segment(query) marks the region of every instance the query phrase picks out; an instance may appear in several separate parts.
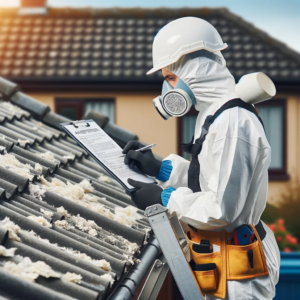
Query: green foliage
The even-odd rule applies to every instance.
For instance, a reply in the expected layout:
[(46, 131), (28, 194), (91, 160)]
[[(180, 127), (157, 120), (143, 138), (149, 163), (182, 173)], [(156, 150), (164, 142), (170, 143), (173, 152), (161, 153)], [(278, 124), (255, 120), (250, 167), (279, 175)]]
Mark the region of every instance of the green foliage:
[(276, 220), (280, 218), (280, 214), (278, 210), (278, 208), (271, 204), (267, 203), (266, 207), (261, 217), (262, 221), (266, 223), (267, 224), (272, 224), (276, 222)]
[(284, 192), (280, 196), (280, 200), (278, 208), (279, 213), (281, 218), (285, 219), (285, 225), (288, 231), (290, 232), (300, 240), (300, 185), (295, 182), (291, 182)]

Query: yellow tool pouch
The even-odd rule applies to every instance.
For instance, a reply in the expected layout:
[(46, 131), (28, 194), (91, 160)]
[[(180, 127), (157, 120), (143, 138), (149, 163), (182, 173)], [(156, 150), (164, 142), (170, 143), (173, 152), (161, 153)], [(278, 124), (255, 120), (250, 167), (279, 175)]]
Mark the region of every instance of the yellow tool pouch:
[[(194, 271), (194, 274), (198, 282), (202, 294), (205, 293), (213, 295), (224, 299), (226, 295), (226, 280), (239, 280), (253, 278), (269, 274), (263, 249), (261, 240), (254, 225), (250, 225), (254, 233), (255, 233), (256, 241), (249, 245), (243, 246), (232, 245), (231, 241), (233, 237), (233, 233), (228, 233), (224, 230), (221, 232), (217, 232), (197, 230), (197, 232), (191, 231), (187, 232), (187, 238), (189, 242), (191, 251), (192, 257), (197, 267), (215, 264), (216, 268), (214, 270), (198, 271)], [(199, 244), (201, 240), (209, 240), (211, 245), (216, 245), (212, 247), (220, 248), (220, 251), (209, 253), (198, 253), (193, 250), (193, 244), (195, 243)]]

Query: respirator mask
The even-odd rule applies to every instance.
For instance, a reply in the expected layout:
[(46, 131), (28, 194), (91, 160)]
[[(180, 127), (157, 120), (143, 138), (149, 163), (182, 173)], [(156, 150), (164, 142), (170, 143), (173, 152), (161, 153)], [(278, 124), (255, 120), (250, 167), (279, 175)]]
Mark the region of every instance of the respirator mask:
[(161, 96), (156, 97), (153, 101), (154, 106), (163, 119), (167, 120), (173, 117), (180, 117), (186, 114), (190, 110), (191, 106), (196, 104), (196, 100), (190, 88), (180, 79), (179, 79), (174, 89), (167, 80), (164, 80), (162, 90)]

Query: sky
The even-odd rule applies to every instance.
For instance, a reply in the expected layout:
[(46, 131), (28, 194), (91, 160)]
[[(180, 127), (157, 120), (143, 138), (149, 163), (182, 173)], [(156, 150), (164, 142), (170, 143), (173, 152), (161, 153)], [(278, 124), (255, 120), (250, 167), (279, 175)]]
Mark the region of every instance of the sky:
[[(54, 7), (106, 7), (146, 7), (150, 8), (161, 7), (175, 8), (186, 7), (226, 7), (232, 12), (238, 15), (247, 21), (252, 23), (258, 28), (263, 30), (273, 37), (288, 45), (292, 49), (300, 52), (300, 0), (212, 0), (187, 0), (183, 1), (175, 0), (153, 0), (149, 1), (127, 0), (54, 0), (48, 0), (48, 5)], [(0, 6), (15, 6), (19, 5), (19, 0), (0, 0)]]

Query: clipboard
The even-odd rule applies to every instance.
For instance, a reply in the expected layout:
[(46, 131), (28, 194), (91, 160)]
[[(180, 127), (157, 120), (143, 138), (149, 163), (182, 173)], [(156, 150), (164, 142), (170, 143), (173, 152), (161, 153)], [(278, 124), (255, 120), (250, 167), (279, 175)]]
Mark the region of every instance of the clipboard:
[(60, 123), (60, 126), (75, 140), (77, 144), (93, 157), (94, 160), (102, 167), (118, 182), (128, 191), (132, 192), (138, 189), (132, 186), (127, 182), (127, 178), (131, 178), (135, 180), (147, 183), (156, 183), (156, 181), (144, 174), (137, 168), (133, 170), (124, 164), (124, 158), (120, 157), (122, 153), (122, 148), (110, 137), (98, 125), (94, 120), (90, 119), (89, 120), (71, 121), (73, 122)]

